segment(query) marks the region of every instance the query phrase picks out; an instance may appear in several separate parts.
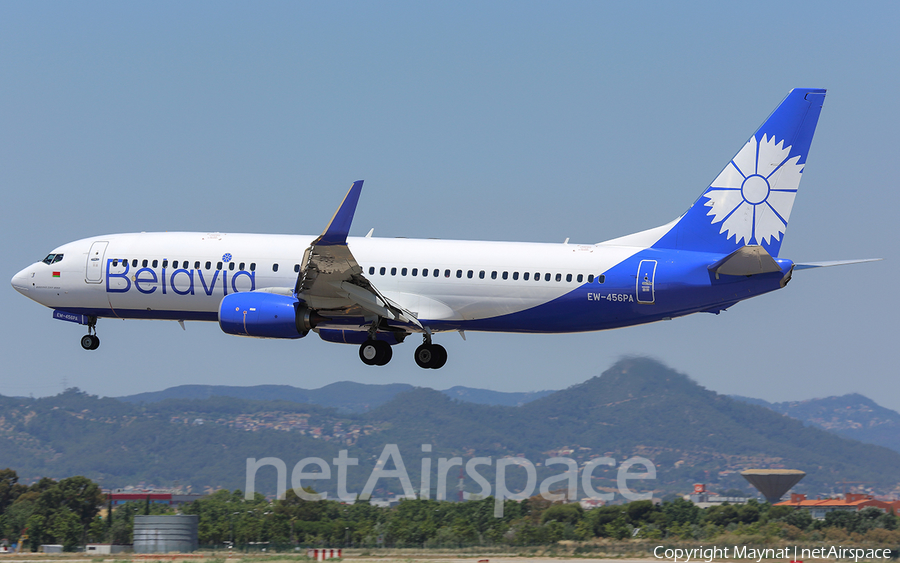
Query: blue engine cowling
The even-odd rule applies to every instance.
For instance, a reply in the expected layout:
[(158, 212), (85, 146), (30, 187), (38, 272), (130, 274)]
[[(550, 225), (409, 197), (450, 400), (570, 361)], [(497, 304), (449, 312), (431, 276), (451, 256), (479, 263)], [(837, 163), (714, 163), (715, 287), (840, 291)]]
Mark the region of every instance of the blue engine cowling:
[(295, 297), (263, 292), (240, 292), (225, 296), (220, 304), (218, 317), (221, 329), (226, 333), (234, 335), (267, 338), (275, 338), (296, 339), (304, 337), (314, 326), (311, 311)]

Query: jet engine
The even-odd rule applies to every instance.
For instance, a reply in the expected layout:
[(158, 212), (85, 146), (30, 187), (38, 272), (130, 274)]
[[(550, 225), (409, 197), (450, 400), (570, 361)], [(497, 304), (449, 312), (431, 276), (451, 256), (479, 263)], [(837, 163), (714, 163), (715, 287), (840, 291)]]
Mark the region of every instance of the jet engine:
[(267, 338), (297, 339), (306, 336), (321, 318), (295, 297), (265, 292), (240, 292), (225, 296), (219, 306), (218, 318), (221, 329), (226, 333), (234, 335)]

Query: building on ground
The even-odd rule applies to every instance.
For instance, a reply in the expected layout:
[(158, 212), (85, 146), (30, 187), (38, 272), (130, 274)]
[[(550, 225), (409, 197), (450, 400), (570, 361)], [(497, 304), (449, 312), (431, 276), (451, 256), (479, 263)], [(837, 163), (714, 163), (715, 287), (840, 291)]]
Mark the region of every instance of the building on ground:
[(693, 503), (701, 508), (707, 508), (713, 506), (718, 506), (726, 503), (731, 504), (745, 504), (749, 497), (726, 497), (706, 490), (706, 484), (694, 484), (694, 492), (689, 495), (685, 495), (683, 498)]
[(872, 495), (848, 493), (842, 498), (807, 499), (806, 495), (793, 493), (788, 501), (779, 502), (774, 506), (791, 506), (796, 508), (809, 510), (811, 515), (814, 519), (823, 520), (827, 513), (835, 511), (858, 511), (872, 507), (887, 513), (896, 513), (897, 508), (900, 508), (900, 502), (888, 502), (875, 499)]

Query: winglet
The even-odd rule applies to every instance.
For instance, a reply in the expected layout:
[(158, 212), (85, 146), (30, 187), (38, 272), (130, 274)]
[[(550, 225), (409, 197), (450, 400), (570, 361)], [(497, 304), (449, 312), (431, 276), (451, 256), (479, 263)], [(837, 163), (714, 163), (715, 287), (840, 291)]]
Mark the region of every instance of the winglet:
[(313, 245), (329, 246), (330, 245), (341, 245), (345, 244), (358, 202), (363, 184), (363, 180), (354, 182), (326, 229), (313, 243)]

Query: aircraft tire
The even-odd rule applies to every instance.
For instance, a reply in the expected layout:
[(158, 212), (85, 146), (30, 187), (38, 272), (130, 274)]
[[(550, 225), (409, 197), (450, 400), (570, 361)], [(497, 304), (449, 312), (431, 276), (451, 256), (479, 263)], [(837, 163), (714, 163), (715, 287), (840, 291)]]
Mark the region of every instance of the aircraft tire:
[(89, 349), (94, 350), (95, 350), (99, 348), (100, 342), (100, 338), (95, 335), (93, 335), (93, 343), (91, 348)]
[(83, 349), (88, 350), (96, 350), (99, 346), (100, 342), (98, 337), (90, 334), (84, 335), (81, 339), (81, 345)]
[(360, 345), (359, 352), (359, 356), (362, 362), (367, 365), (377, 365), (376, 363), (379, 355), (379, 351), (376, 340), (367, 340), (362, 344)]
[(424, 369), (439, 369), (447, 362), (447, 353), (445, 347), (435, 344), (430, 344), (424, 343), (416, 349), (414, 357), (418, 366)]
[(392, 359), (392, 351), (391, 347), (387, 342), (376, 340), (367, 340), (360, 346), (359, 353), (360, 359), (367, 365), (373, 365), (382, 366), (387, 364)]
[(390, 345), (386, 342), (382, 341), (376, 341), (375, 344), (378, 352), (375, 365), (383, 366), (390, 362), (392, 355), (392, 349)]
[(436, 358), (434, 353), (433, 346), (425, 343), (416, 348), (414, 355), (415, 362), (420, 367), (424, 369), (428, 369), (432, 367), (432, 364)]
[(430, 369), (439, 369), (445, 365), (448, 357), (447, 351), (443, 346), (435, 344), (433, 347), (433, 351), (436, 357)]

